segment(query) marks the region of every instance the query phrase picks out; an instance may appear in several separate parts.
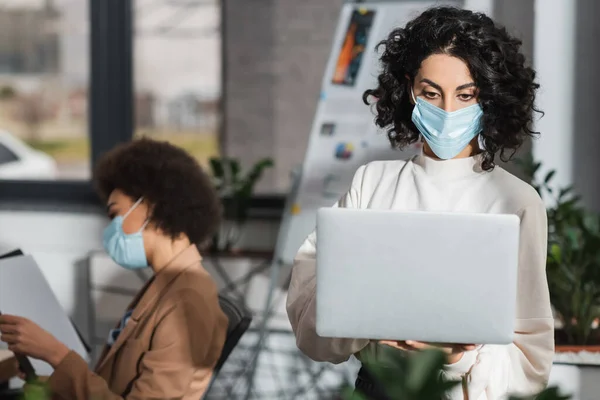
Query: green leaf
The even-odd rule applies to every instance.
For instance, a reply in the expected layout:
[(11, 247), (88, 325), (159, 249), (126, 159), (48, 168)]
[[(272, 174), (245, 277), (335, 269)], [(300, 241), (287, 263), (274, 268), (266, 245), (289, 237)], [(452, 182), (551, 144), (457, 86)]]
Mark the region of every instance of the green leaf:
[(259, 181), (263, 174), (265, 169), (272, 167), (274, 165), (272, 159), (266, 158), (257, 162), (251, 169), (247, 174), (237, 191), (237, 196), (241, 198), (249, 198), (253, 196), (255, 184)]
[(272, 159), (268, 158), (265, 158), (258, 161), (251, 169), (248, 173), (245, 180), (247, 185), (250, 187), (253, 187), (263, 174), (265, 169), (272, 167), (274, 164)]
[(428, 386), (437, 384), (438, 382), (439, 371), (443, 368), (446, 360), (446, 356), (443, 352), (436, 350), (429, 350), (419, 353), (415, 353), (410, 356), (408, 360), (409, 369), (406, 384), (407, 388), (412, 392), (419, 392)]
[(239, 160), (235, 159), (229, 159), (229, 166), (230, 178), (231, 182), (238, 182), (238, 181), (240, 174), (241, 169)]
[(224, 175), (223, 160), (218, 158), (210, 158), (209, 163), (213, 177), (219, 178), (223, 178)]
[(355, 392), (354, 388), (350, 387), (345, 387), (342, 391), (342, 398), (346, 400), (368, 400), (368, 398), (361, 393), (359, 392)]
[(556, 263), (560, 263), (561, 261), (561, 249), (559, 245), (557, 244), (552, 244), (550, 247), (550, 255), (552, 258)]
[(26, 383), (23, 388), (22, 400), (51, 400), (51, 393), (48, 385), (44, 382), (39, 381), (35, 381), (30, 383)]
[[(380, 382), (388, 396), (393, 399), (416, 400), (439, 400), (444, 398), (444, 394), (460, 383), (440, 380), (440, 373), (444, 365), (446, 358), (444, 353), (435, 349), (407, 354), (390, 347), (378, 346), (375, 353), (367, 353), (363, 360), (363, 365), (368, 368), (370, 373)], [(537, 396), (522, 397), (512, 396), (510, 400), (568, 400), (569, 398), (559, 394), (556, 388), (548, 388)], [(352, 389), (346, 388), (342, 390), (344, 400), (367, 400), (363, 395), (353, 393)]]
[(558, 199), (559, 201), (563, 199), (566, 195), (572, 192), (573, 188), (572, 186), (567, 186), (569, 187), (564, 188), (559, 191)]
[(549, 183), (552, 178), (555, 175), (556, 171), (554, 170), (550, 170), (546, 175), (544, 179), (544, 183), (547, 184)]

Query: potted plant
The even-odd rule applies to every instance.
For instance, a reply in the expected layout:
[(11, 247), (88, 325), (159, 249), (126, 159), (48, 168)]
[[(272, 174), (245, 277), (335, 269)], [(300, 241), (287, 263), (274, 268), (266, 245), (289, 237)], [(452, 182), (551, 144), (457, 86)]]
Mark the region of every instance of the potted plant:
[(551, 301), (559, 323), (556, 332), (556, 353), (578, 353), (583, 351), (600, 352), (600, 337), (597, 322), (600, 316), (600, 216), (589, 211), (581, 205), (579, 196), (573, 193), (572, 187), (554, 188), (551, 183), (556, 171), (548, 171), (542, 180), (537, 179), (541, 164), (530, 157), (520, 162), (525, 173), (531, 180), (532, 184), (539, 194), (551, 204), (547, 207), (548, 223), (548, 245), (547, 272)]
[[(380, 352), (377, 360), (371, 360), (364, 363), (370, 372), (381, 384), (390, 399), (417, 400), (441, 400), (447, 392), (455, 386), (460, 385), (459, 381), (444, 381), (440, 379), (440, 373), (446, 361), (446, 357), (443, 352), (436, 350), (429, 350), (420, 352), (404, 353), (396, 351), (386, 351)], [(552, 387), (545, 390), (537, 395), (528, 397), (521, 397), (511, 396), (508, 400), (566, 400), (570, 397), (560, 395), (557, 388)], [(354, 393), (352, 388), (345, 388), (343, 398), (347, 400), (368, 400), (364, 396)]]
[(23, 400), (51, 400), (52, 398), (51, 393), (47, 384), (43, 381), (36, 381), (34, 382), (28, 383), (24, 386), (23, 391), (21, 398)]
[(229, 158), (210, 158), (210, 166), (214, 183), (223, 204), (224, 220), (218, 232), (212, 239), (211, 252), (231, 252), (238, 241), (243, 227), (247, 221), (252, 197), (257, 183), (261, 178), (265, 170), (273, 166), (273, 161), (269, 158), (265, 158), (258, 161), (245, 174), (241, 170), (240, 163), (237, 159)]

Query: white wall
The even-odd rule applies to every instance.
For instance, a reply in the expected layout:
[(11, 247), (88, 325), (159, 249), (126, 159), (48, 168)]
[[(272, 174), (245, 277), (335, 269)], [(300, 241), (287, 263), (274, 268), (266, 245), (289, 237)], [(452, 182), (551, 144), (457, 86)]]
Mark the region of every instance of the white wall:
[(534, 31), (534, 64), (541, 87), (537, 99), (537, 106), (547, 113), (536, 123), (536, 130), (542, 132), (539, 140), (534, 141), (533, 152), (536, 159), (543, 161), (544, 170), (556, 169), (555, 182), (562, 187), (573, 183), (573, 131), (575, 80), (574, 74), (575, 62), (575, 41), (576, 29), (575, 20), (577, 4), (572, 0), (536, 0), (535, 4)]
[(586, 205), (596, 211), (600, 211), (600, 163), (598, 155), (600, 148), (600, 115), (597, 111), (600, 107), (600, 99), (597, 94), (600, 89), (600, 77), (598, 73), (600, 66), (600, 49), (597, 44), (600, 30), (597, 20), (600, 10), (600, 3), (596, 0), (535, 0), (535, 65), (542, 88), (538, 97), (538, 104), (546, 114), (537, 124), (537, 128), (541, 133), (540, 139), (534, 142), (534, 156), (542, 161), (547, 169), (557, 169), (556, 183), (562, 187), (573, 183), (577, 191), (582, 195)]

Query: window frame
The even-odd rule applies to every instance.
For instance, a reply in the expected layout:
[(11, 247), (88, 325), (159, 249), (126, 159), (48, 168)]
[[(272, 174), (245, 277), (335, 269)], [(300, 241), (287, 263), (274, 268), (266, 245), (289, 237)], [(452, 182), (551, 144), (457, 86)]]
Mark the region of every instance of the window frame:
[[(133, 138), (134, 128), (134, 87), (133, 64), (134, 17), (133, 0), (89, 0), (88, 15), (90, 26), (90, 65), (88, 97), (89, 102), (88, 129), (90, 152), (89, 168), (91, 169), (101, 155), (118, 144), (129, 141)], [(0, 205), (23, 204), (43, 207), (49, 205), (61, 207), (84, 206), (103, 207), (95, 193), (91, 181), (58, 180), (48, 181), (0, 180)], [(267, 195), (253, 197), (251, 205), (251, 216), (258, 218), (279, 218), (284, 207), (285, 195)], [(221, 116), (220, 136), (225, 129)], [(223, 47), (227, 41), (222, 40)], [(222, 67), (227, 63), (223, 60)]]
[[(132, 80), (132, 0), (89, 0), (88, 12), (90, 37), (90, 65), (88, 97), (89, 104), (88, 129), (90, 152), (89, 169), (101, 155), (117, 144), (131, 139), (133, 115)], [(48, 181), (0, 180), (0, 202), (5, 203), (17, 202), (38, 205), (49, 203), (61, 205), (100, 205), (90, 181), (59, 180)]]

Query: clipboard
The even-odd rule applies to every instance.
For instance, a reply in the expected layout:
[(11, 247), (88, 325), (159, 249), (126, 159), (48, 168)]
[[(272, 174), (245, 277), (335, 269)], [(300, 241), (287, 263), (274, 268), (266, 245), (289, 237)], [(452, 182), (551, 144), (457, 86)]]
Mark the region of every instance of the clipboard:
[(0, 255), (0, 259), (4, 259), (13, 257), (25, 255), (24, 254), (20, 249), (16, 249), (4, 254), (2, 254)]
[[(21, 371), (26, 374), (27, 378), (35, 374), (35, 370), (27, 358), (26, 356), (24, 361), (18, 358)], [(91, 348), (87, 342), (83, 337), (81, 333), (70, 317), (69, 316), (69, 320), (78, 338), (88, 355), (91, 353)], [(0, 260), (4, 260), (15, 257), (22, 257), (26, 254), (19, 248), (15, 249), (0, 255)], [(1, 313), (1, 307), (0, 309), (0, 315)], [(0, 303), (0, 307), (2, 306)], [(31, 365), (31, 369), (29, 368)], [(23, 361), (23, 363), (20, 362)]]
[[(83, 337), (75, 323), (73, 322), (71, 318), (70, 319), (72, 324), (77, 334), (83, 345), (88, 353), (91, 353), (91, 347), (86, 341)], [(4, 254), (0, 254), (0, 260), (3, 259), (25, 255), (22, 251), (21, 249), (14, 249), (16, 250), (12, 250), (9, 252)]]

